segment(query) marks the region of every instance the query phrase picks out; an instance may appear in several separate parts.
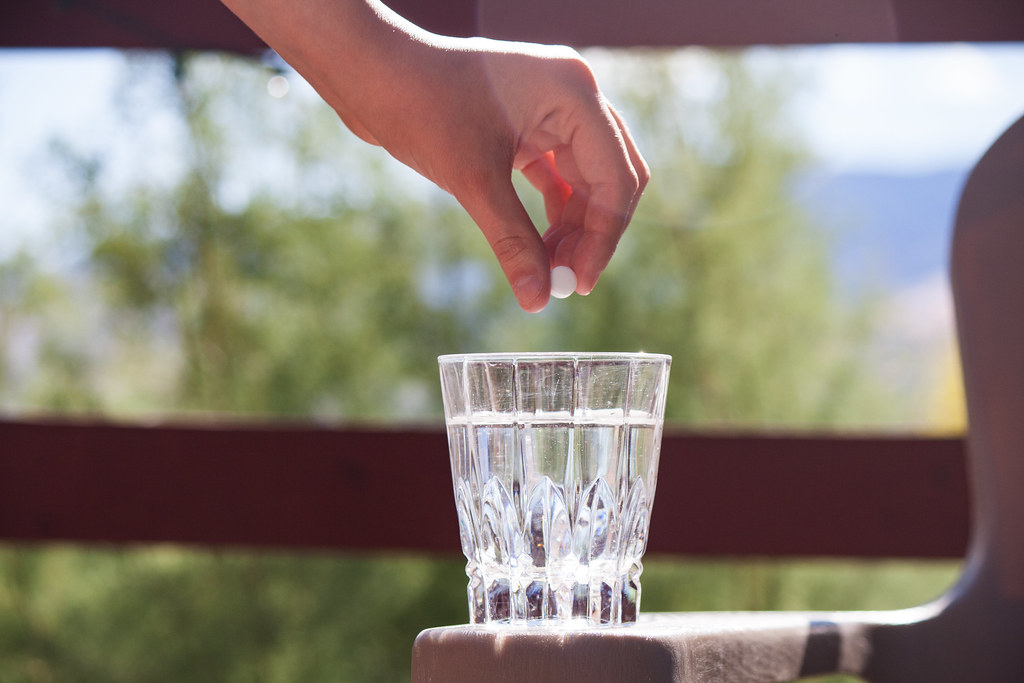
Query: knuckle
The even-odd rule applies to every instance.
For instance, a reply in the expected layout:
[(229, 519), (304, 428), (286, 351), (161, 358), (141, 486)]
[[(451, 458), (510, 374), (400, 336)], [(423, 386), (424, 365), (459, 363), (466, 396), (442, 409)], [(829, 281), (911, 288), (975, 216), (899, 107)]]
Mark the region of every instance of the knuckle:
[(507, 234), (498, 237), (491, 242), (492, 250), (500, 263), (508, 265), (514, 265), (527, 259), (533, 245), (531, 240), (524, 236)]
[(639, 169), (632, 168), (632, 165), (624, 165), (621, 169), (616, 178), (616, 185), (624, 200), (630, 202), (642, 190), (645, 183)]
[(636, 170), (639, 184), (638, 187), (639, 192), (643, 192), (650, 181), (651, 177), (650, 169), (645, 161), (641, 160), (639, 166)]
[(598, 90), (597, 79), (592, 68), (585, 58), (574, 48), (563, 45), (546, 46), (546, 57), (558, 63), (561, 70), (561, 77), (564, 83), (587, 92)]

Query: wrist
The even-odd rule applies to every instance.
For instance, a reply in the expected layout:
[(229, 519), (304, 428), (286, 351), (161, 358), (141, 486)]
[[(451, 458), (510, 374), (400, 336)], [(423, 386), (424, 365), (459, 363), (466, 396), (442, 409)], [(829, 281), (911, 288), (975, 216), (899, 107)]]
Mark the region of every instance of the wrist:
[(397, 52), (406, 49), (408, 45), (429, 35), (396, 14), (376, 0), (300, 0), (294, 3), (277, 0), (221, 0), (336, 108), (343, 106), (353, 92), (365, 93), (368, 89), (389, 82), (392, 74), (386, 73)]

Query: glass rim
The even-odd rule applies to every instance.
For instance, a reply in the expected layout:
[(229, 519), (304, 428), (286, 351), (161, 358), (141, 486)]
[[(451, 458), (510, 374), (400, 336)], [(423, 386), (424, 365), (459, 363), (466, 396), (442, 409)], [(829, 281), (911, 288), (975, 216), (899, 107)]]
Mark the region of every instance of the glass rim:
[(473, 361), (481, 362), (540, 361), (568, 361), (627, 362), (637, 360), (670, 363), (672, 359), (670, 354), (639, 352), (484, 352), (449, 354), (438, 355), (438, 363), (442, 365)]

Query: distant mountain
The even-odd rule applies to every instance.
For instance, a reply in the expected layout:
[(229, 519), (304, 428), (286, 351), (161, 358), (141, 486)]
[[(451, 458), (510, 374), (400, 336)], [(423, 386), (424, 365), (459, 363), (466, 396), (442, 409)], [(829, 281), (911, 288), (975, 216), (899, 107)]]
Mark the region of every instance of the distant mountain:
[(820, 170), (811, 170), (800, 177), (794, 185), (794, 199), (832, 234), (834, 262), (842, 284), (856, 289), (866, 285), (900, 289), (916, 284), (947, 270), (950, 243), (959, 195), (967, 174), (966, 170), (951, 170), (923, 175), (894, 175), (867, 173), (830, 173)]

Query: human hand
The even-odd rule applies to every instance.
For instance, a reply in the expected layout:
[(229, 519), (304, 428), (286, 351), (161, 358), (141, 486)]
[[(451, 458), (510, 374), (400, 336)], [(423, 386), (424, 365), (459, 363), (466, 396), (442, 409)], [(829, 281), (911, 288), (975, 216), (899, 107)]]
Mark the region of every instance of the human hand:
[[(649, 170), (623, 122), (602, 94), (587, 63), (571, 48), (470, 38), (450, 38), (431, 34), (404, 20), (376, 0), (308, 0), (294, 4), (271, 0), (224, 0), (228, 5), (306, 78), (356, 135), (381, 147), (453, 195), (485, 234), (521, 306), (528, 311), (540, 311), (550, 296), (550, 268), (563, 264), (576, 271), (578, 294), (589, 294), (609, 261), (649, 178)], [(518, 169), (542, 193), (549, 227), (541, 238), (513, 188), (511, 174)]]
[[(577, 293), (589, 294), (610, 259), (649, 178), (649, 171), (621, 118), (603, 96), (588, 65), (570, 48), (471, 39), (457, 42), (458, 50), (426, 43), (414, 46), (426, 53), (411, 61), (418, 67), (389, 90), (390, 105), (370, 109), (338, 109), (347, 125), (367, 140), (376, 143), (450, 193), (460, 202), (487, 238), (521, 306), (529, 312), (544, 308), (550, 292), (549, 270), (557, 265), (571, 266), (577, 276)], [(518, 169), (543, 196), (548, 228), (541, 239), (512, 186), (512, 170)]]

